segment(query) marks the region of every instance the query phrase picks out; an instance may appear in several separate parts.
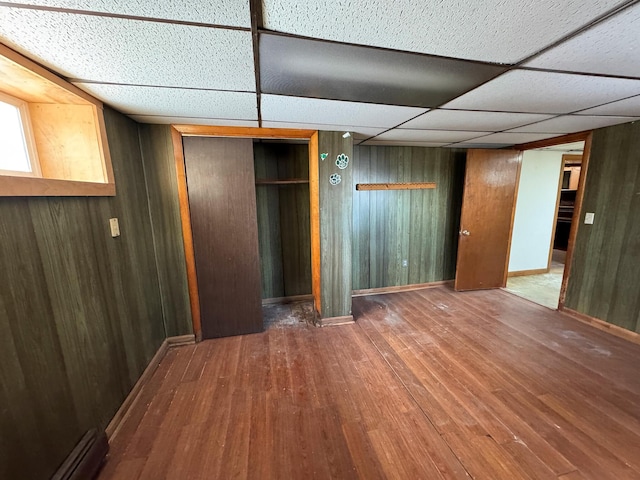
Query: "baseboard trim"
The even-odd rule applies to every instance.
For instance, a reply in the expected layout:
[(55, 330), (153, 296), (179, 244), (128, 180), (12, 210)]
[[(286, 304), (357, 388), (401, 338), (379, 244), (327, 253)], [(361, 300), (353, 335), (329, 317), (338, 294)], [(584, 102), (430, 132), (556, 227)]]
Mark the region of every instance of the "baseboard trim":
[(309, 294), (305, 295), (301, 295), (284, 297), (276, 297), (272, 298), (262, 299), (262, 305), (279, 304), (285, 304), (297, 302), (302, 301), (309, 301), (313, 300), (313, 295)]
[(518, 271), (508, 272), (508, 277), (513, 277), (524, 276), (542, 274), (549, 273), (550, 269), (546, 268), (545, 268), (540, 269), (524, 270)]
[(605, 321), (582, 313), (565, 307), (558, 311), (568, 316), (581, 322), (631, 342), (640, 345), (640, 334), (626, 329), (622, 327), (609, 323)]
[(343, 325), (355, 323), (354, 319), (352, 315), (348, 315), (346, 316), (342, 316), (323, 318), (317, 318), (316, 322), (318, 326), (322, 327)]
[(445, 281), (441, 281), (418, 284), (413, 284), (407, 285), (386, 287), (367, 289), (353, 290), (352, 295), (354, 297), (394, 293), (431, 288), (446, 285), (453, 285), (454, 281), (450, 280)]
[(194, 334), (189, 334), (191, 335), (187, 335), (168, 337), (166, 340), (170, 348), (180, 346), (193, 344), (197, 341)]
[(195, 334), (188, 335), (169, 337), (164, 340), (138, 380), (133, 387), (107, 426), (105, 430), (109, 443), (115, 438), (120, 428), (138, 399), (144, 387), (154, 373), (169, 349), (171, 348), (195, 343)]

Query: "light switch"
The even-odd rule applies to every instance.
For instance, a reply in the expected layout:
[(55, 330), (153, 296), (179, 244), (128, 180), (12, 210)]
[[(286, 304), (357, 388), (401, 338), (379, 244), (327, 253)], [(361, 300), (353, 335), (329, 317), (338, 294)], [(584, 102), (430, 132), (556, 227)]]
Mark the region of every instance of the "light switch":
[(118, 237), (120, 236), (120, 232), (118, 219), (116, 218), (110, 218), (109, 221), (111, 233), (112, 238)]
[(592, 224), (594, 223), (594, 219), (595, 213), (591, 212), (587, 212), (585, 215), (585, 218), (584, 223), (587, 224)]

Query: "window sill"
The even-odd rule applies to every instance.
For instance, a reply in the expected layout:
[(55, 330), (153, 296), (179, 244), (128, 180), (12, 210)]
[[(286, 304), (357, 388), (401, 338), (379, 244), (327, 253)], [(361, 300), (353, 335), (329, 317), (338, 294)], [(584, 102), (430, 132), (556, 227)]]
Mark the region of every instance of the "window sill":
[(5, 196), (115, 196), (116, 190), (115, 183), (101, 183), (31, 177), (0, 175), (0, 197)]

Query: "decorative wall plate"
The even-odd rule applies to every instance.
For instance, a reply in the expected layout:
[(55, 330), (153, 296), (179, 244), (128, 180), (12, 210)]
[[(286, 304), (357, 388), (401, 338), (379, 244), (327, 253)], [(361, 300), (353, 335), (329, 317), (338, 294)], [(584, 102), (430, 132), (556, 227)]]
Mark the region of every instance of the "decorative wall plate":
[(336, 161), (336, 166), (340, 169), (346, 169), (349, 163), (349, 157), (346, 155), (342, 153), (342, 154), (338, 155)]
[(335, 186), (341, 183), (341, 175), (340, 175), (336, 173), (330, 175), (329, 180), (330, 184)]

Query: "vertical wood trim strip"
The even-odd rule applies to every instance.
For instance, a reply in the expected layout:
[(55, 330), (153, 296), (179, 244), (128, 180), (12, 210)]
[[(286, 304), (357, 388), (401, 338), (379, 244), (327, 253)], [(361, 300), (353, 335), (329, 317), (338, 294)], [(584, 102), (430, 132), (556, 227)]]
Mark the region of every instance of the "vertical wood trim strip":
[(309, 143), (309, 178), (310, 200), (311, 256), (312, 284), (312, 292), (316, 311), (320, 314), (322, 313), (321, 296), (321, 269), (320, 264), (321, 260), (320, 251), (320, 218), (319, 195), (319, 167), (318, 132), (316, 131), (311, 137)]
[(502, 287), (505, 288), (507, 284), (510, 256), (513, 235), (513, 231), (517, 201), (519, 193), (519, 182), (521, 174), (523, 157), (523, 151), (520, 151), (516, 176), (515, 185), (515, 192), (512, 205), (511, 216), (509, 231), (509, 237), (507, 245), (507, 249), (506, 260), (504, 267), (504, 274)]
[(111, 157), (108, 141), (104, 116), (104, 111), (102, 106), (94, 106), (94, 118), (97, 128), (97, 138), (99, 146), (99, 150), (102, 160), (104, 180), (107, 183), (115, 185), (115, 181)]
[(585, 139), (583, 152), (581, 169), (574, 207), (574, 211), (570, 231), (565, 262), (565, 268), (560, 291), (559, 308), (560, 310), (564, 309), (567, 288), (571, 272), (573, 253), (578, 231), (581, 221), (581, 215), (584, 196), (584, 192), (590, 159), (591, 146), (593, 133), (589, 133)]
[(193, 326), (193, 330), (197, 341), (201, 340), (202, 336), (200, 307), (195, 258), (189, 204), (187, 187), (182, 139), (181, 133), (171, 126), (171, 133), (175, 160), (182, 229), (190, 302)]

